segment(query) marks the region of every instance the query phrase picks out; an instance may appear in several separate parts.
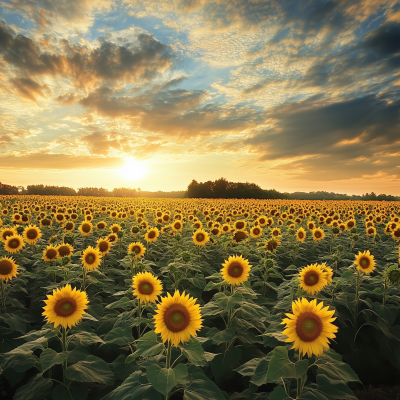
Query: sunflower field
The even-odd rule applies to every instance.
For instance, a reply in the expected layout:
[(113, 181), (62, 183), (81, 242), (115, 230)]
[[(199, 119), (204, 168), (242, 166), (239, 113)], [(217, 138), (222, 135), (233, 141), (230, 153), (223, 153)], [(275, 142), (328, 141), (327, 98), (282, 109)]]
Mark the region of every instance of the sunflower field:
[(265, 200), (169, 199), (77, 197), (0, 196), (0, 398), (20, 400), (79, 400), (92, 399), (115, 400), (143, 399), (152, 400), (305, 400), (356, 399), (355, 393), (365, 387), (382, 384), (391, 385), (400, 382), (400, 270), (399, 266), (400, 204), (393, 202)]

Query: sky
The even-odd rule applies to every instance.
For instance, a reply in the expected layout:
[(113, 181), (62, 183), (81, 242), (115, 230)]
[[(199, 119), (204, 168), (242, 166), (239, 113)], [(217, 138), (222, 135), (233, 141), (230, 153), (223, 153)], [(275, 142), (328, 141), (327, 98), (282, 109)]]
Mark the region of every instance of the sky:
[(0, 182), (16, 185), (43, 184), (74, 187), (132, 187), (152, 191), (185, 190), (192, 179), (202, 182), (223, 177), (234, 182), (253, 182), (264, 188), (286, 192), (323, 190), (353, 194), (371, 192), (400, 195), (400, 0), (303, 0), (228, 0), (0, 0)]

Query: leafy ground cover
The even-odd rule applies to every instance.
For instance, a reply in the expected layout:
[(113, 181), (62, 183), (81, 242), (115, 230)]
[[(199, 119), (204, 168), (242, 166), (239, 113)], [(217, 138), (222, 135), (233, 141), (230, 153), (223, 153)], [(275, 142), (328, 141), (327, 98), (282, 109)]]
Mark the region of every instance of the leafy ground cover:
[(101, 399), (270, 400), (355, 399), (353, 391), (362, 399), (370, 386), (390, 387), (400, 379), (399, 252), (400, 228), (398, 203), (340, 201), (148, 199), (74, 197), (2, 196), (1, 202), (0, 261), (0, 387), (2, 396), (19, 400), (40, 399)]

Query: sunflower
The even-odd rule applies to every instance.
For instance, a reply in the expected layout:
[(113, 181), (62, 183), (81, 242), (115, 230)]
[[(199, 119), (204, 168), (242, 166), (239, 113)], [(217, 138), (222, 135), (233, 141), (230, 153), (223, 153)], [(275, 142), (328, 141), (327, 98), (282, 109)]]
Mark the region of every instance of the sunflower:
[(312, 232), (314, 241), (322, 241), (320, 240), (324, 239), (325, 235), (324, 231), (320, 228), (315, 228)]
[[(391, 283), (396, 285), (400, 283), (400, 269), (395, 269), (391, 271), (390, 271), (388, 275), (388, 277)], [(0, 276), (1, 278), (1, 274)]]
[(97, 223), (96, 226), (97, 229), (105, 229), (107, 226), (106, 222), (102, 221), (101, 221)]
[(239, 230), (241, 231), (245, 229), (247, 224), (247, 222), (243, 220), (239, 220), (235, 222), (234, 223), (234, 229), (239, 231)]
[(159, 230), (156, 228), (151, 228), (146, 232), (145, 237), (144, 239), (149, 243), (154, 242), (156, 241), (160, 234)]
[[(366, 233), (369, 237), (370, 235), (375, 236), (376, 234), (376, 228), (372, 226), (368, 227), (366, 229)], [(400, 240), (400, 237), (399, 238)]]
[(218, 227), (213, 227), (210, 231), (211, 234), (218, 237), (221, 235), (221, 229)]
[(326, 275), (321, 267), (317, 264), (313, 264), (308, 266), (301, 269), (299, 274), (300, 284), (301, 289), (302, 289), (309, 294), (313, 295), (316, 293), (321, 291), (328, 283)]
[(232, 240), (233, 243), (238, 243), (244, 240), (248, 237), (248, 235), (247, 231), (245, 231), (239, 230), (241, 231), (236, 231), (233, 233)]
[(112, 245), (111, 246), (111, 242), (105, 238), (101, 238), (97, 240), (96, 245), (96, 249), (98, 249), (102, 256), (109, 253)]
[(40, 223), (40, 227), (44, 227), (51, 226), (52, 224), (52, 220), (49, 218), (44, 218), (42, 219), (41, 219)]
[(118, 237), (117, 234), (116, 234), (113, 233), (109, 235), (105, 238), (111, 243), (113, 243), (118, 241)]
[(48, 323), (53, 323), (55, 328), (60, 325), (65, 329), (73, 327), (81, 320), (84, 313), (88, 306), (88, 301), (86, 292), (83, 292), (75, 288), (72, 290), (71, 286), (68, 284), (61, 289), (57, 289), (53, 290), (53, 295), (47, 295), (48, 300), (44, 300), (46, 305), (42, 314), (46, 319)]
[(179, 343), (188, 341), (191, 336), (196, 336), (198, 330), (200, 330), (202, 326), (202, 320), (200, 312), (200, 305), (196, 304), (196, 299), (190, 297), (183, 292), (182, 295), (176, 290), (173, 297), (168, 292), (167, 297), (161, 298), (161, 302), (158, 304), (155, 318), (155, 333), (161, 333), (162, 341), (164, 342), (168, 341), (178, 348)]
[(13, 215), (12, 218), (12, 222), (21, 222), (21, 215), (17, 213)]
[(42, 234), (39, 228), (33, 225), (29, 225), (31, 226), (26, 227), (23, 233), (24, 240), (28, 243), (31, 244), (35, 244), (40, 238)]
[(59, 223), (63, 223), (65, 220), (65, 215), (62, 213), (57, 213), (55, 216), (55, 220)]
[(375, 268), (375, 263), (374, 256), (370, 254), (370, 250), (367, 250), (362, 253), (360, 252), (355, 256), (355, 260), (354, 263), (355, 263), (358, 270), (363, 272), (367, 274), (371, 273)]
[(143, 256), (146, 250), (142, 243), (138, 242), (133, 242), (135, 243), (131, 243), (128, 247), (128, 254), (135, 253), (135, 258), (138, 258)]
[(349, 219), (351, 220), (346, 221), (345, 226), (346, 224), (346, 230), (350, 231), (350, 230), (356, 226), (356, 221), (353, 219)]
[(296, 233), (296, 237), (297, 241), (304, 242), (304, 241), (306, 237), (306, 232), (303, 228), (299, 228)]
[(22, 237), (18, 234), (14, 234), (6, 238), (4, 247), (7, 252), (11, 253), (15, 253), (17, 252), (25, 246), (25, 244)]
[(250, 233), (251, 237), (256, 238), (260, 238), (258, 237), (262, 236), (263, 232), (262, 228), (258, 226), (255, 226), (250, 229)]
[(271, 239), (266, 241), (265, 246), (266, 249), (271, 252), (275, 252), (277, 248), (281, 243), (282, 242), (274, 238)]
[(224, 224), (221, 229), (222, 229), (222, 233), (227, 233), (231, 231), (231, 226), (228, 224)]
[(68, 257), (72, 255), (73, 253), (73, 247), (69, 244), (61, 244), (57, 246), (56, 249), (58, 253), (58, 258)]
[(280, 228), (273, 228), (271, 232), (271, 236), (280, 236), (281, 232)]
[(307, 226), (307, 228), (311, 231), (313, 231), (316, 227), (315, 222), (313, 221), (308, 221)]
[(4, 281), (6, 281), (10, 280), (14, 277), (16, 277), (18, 273), (17, 270), (18, 266), (17, 266), (12, 258), (4, 257), (0, 259), (0, 279)]
[(72, 232), (74, 230), (75, 226), (75, 224), (71, 221), (70, 221), (64, 224), (64, 231), (67, 232)]
[(392, 238), (396, 241), (400, 241), (400, 225), (397, 225), (396, 227), (391, 233)]
[(171, 226), (174, 232), (178, 232), (182, 230), (183, 226), (183, 224), (181, 220), (176, 220)]
[(208, 233), (201, 229), (199, 229), (194, 233), (193, 237), (192, 237), (195, 244), (200, 246), (204, 246), (209, 240), (209, 238)]
[(320, 302), (317, 306), (317, 300), (315, 299), (309, 302), (304, 297), (296, 301), (292, 302), (292, 306), (293, 314), (286, 314), (287, 318), (283, 319), (282, 324), (286, 324), (285, 330), (282, 333), (287, 336), (286, 342), (294, 342), (292, 349), (298, 350), (303, 355), (307, 354), (310, 358), (313, 354), (319, 356), (323, 354), (324, 348), (329, 348), (329, 339), (336, 338), (335, 334), (339, 329), (331, 323), (337, 318), (332, 318), (335, 311), (329, 311), (329, 307), (322, 308), (324, 302)]
[(223, 264), (222, 264), (224, 268), (221, 269), (221, 273), (224, 280), (228, 283), (232, 285), (239, 285), (244, 282), (248, 280), (249, 273), (251, 268), (248, 261), (241, 256), (230, 256), (228, 260)]
[(325, 277), (329, 285), (330, 284), (332, 283), (333, 271), (330, 267), (326, 266), (326, 265), (324, 262), (322, 265), (321, 263), (321, 268), (325, 274)]
[(85, 236), (89, 235), (92, 231), (93, 226), (92, 225), (90, 222), (86, 221), (79, 226), (79, 230), (83, 236)]
[(122, 228), (119, 224), (115, 224), (110, 227), (111, 233), (115, 233), (116, 234), (123, 229)]
[(58, 253), (57, 248), (52, 245), (48, 245), (46, 248), (45, 250), (44, 248), (42, 259), (46, 261), (52, 261), (58, 258)]
[(133, 282), (132, 286), (134, 290), (133, 293), (140, 302), (146, 303), (150, 302), (155, 304), (158, 298), (158, 297), (162, 292), (162, 285), (161, 281), (148, 272), (139, 273), (133, 277)]
[(102, 255), (101, 255), (99, 250), (90, 246), (88, 246), (86, 250), (83, 253), (82, 258), (81, 256), (82, 263), (87, 270), (94, 270), (98, 268), (101, 262), (101, 259)]
[(171, 225), (166, 225), (162, 227), (160, 233), (161, 231), (161, 234), (168, 232), (171, 228), (172, 229)]
[(16, 228), (15, 227), (13, 228), (3, 228), (0, 233), (0, 240), (3, 242), (5, 242), (8, 237), (18, 233)]
[(257, 220), (256, 220), (261, 227), (265, 226), (267, 223), (267, 217), (265, 216), (260, 216), (260, 218), (259, 216)]

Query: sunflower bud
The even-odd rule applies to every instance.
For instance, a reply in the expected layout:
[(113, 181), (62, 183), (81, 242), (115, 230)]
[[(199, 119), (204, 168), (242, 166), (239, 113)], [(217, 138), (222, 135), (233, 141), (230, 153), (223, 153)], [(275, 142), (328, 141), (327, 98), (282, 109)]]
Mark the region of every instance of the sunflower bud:
[(353, 227), (350, 232), (353, 234), (356, 234), (358, 232), (357, 229), (358, 228)]
[(64, 243), (67, 244), (73, 245), (74, 244), (75, 236), (73, 235), (65, 235), (64, 238)]
[(182, 258), (185, 262), (189, 262), (191, 258), (190, 254), (185, 252), (186, 253), (182, 253)]
[(181, 235), (178, 233), (176, 235), (175, 233), (175, 238), (178, 242), (179, 241), (181, 240)]
[(332, 230), (332, 233), (336, 235), (340, 233), (340, 231), (338, 227), (334, 227)]
[(135, 234), (136, 234), (140, 231), (139, 227), (135, 226), (133, 228), (132, 226), (131, 232)]
[(124, 236), (124, 232), (121, 230), (117, 232), (117, 234), (118, 238), (122, 238)]
[(381, 240), (381, 238), (379, 234), (377, 234), (374, 239), (376, 243), (377, 242), (380, 242)]
[(393, 269), (395, 270), (390, 271), (388, 276), (391, 283), (396, 285), (400, 283), (400, 269)]
[(49, 242), (50, 243), (54, 243), (57, 239), (57, 235), (54, 235), (50, 237)]
[(273, 267), (273, 261), (269, 259), (266, 261), (266, 266), (268, 269)]
[(342, 250), (343, 252), (343, 246), (342, 245), (338, 245), (337, 248), (337, 250), (341, 252)]

